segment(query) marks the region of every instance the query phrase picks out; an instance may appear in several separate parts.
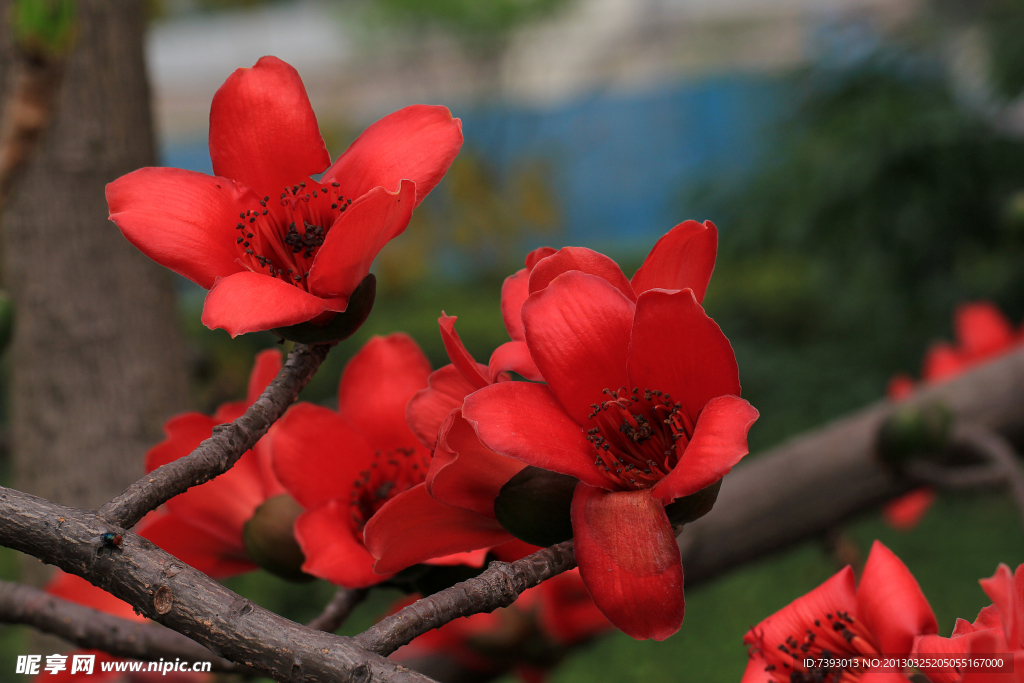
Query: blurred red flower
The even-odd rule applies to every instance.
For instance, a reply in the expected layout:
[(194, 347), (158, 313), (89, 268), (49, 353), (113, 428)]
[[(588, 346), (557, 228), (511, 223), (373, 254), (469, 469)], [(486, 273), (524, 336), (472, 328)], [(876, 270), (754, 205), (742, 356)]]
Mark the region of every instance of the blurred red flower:
[[(407, 425), (405, 415), (408, 400), (426, 385), (431, 365), (413, 340), (402, 333), (372, 339), (349, 361), (340, 382), (337, 411), (306, 403), (296, 404), (277, 424), (272, 445), (275, 472), (286, 489), (307, 510), (297, 520), (294, 533), (306, 557), (303, 571), (347, 587), (367, 587), (390, 577), (373, 571), (374, 559), (364, 544), (364, 528), (383, 506), (411, 488), (421, 492), (431, 457)], [(443, 506), (424, 493), (406, 499), (405, 513), (391, 520), (410, 553), (416, 553), (418, 545), (438, 539), (462, 547), (485, 549), (508, 540), (508, 535), (494, 524), (479, 524), (476, 515)], [(482, 564), (486, 550), (475, 553), (430, 555), (434, 564)], [(410, 525), (430, 529), (429, 538), (407, 532)]]
[[(275, 57), (263, 57), (250, 69), (237, 69), (217, 92), (211, 106), (209, 144), (214, 176), (179, 169), (143, 168), (118, 179), (106, 188), (110, 215), (127, 239), (152, 259), (208, 289), (202, 320), (208, 327), (226, 329), (232, 336), (306, 322), (325, 323), (347, 308), (351, 293), (368, 274), (371, 263), (384, 245), (405, 230), (413, 210), (442, 178), (462, 145), (461, 123), (445, 107), (414, 105), (393, 113), (370, 126), (332, 166), (302, 81), (294, 68)], [(318, 182), (309, 178), (328, 169)]]
[[(1024, 344), (1024, 326), (1016, 333), (1007, 318), (990, 302), (976, 302), (958, 306), (954, 316), (955, 344), (941, 342), (932, 346), (925, 355), (922, 371), (922, 383), (926, 385), (938, 383), (952, 378), (971, 368)], [(883, 507), (883, 517), (890, 526), (903, 531), (916, 527), (934, 501), (936, 494), (931, 488), (921, 487), (893, 500)], [(887, 395), (892, 400), (900, 400), (911, 395), (917, 389), (913, 379), (906, 375), (897, 375), (891, 379), (887, 388)]]
[[(150, 514), (139, 527), (139, 533), (178, 558), (215, 578), (221, 578), (253, 570), (258, 567), (247, 554), (243, 540), (243, 528), (262, 503), (285, 492), (271, 469), (269, 435), (259, 440), (254, 448), (244, 453), (229, 471), (168, 501), (161, 512)], [(195, 412), (182, 414), (169, 420), (164, 427), (167, 438), (147, 453), (145, 465), (148, 472), (187, 455), (212, 435), (214, 426), (238, 419), (256, 400), (281, 369), (281, 354), (274, 349), (259, 353), (250, 376), (246, 400), (222, 404), (212, 417)]]
[(1012, 672), (998, 672), (979, 669), (962, 671), (957, 667), (921, 669), (933, 683), (1018, 683), (1024, 680), (1024, 563), (1013, 574), (1006, 564), (1000, 564), (993, 576), (980, 581), (981, 586), (993, 603), (981, 610), (973, 624), (958, 618), (950, 638), (944, 638), (937, 635), (924, 635), (915, 641), (913, 655), (925, 654), (960, 658), (969, 655), (985, 658), (990, 655), (1002, 655), (1012, 659)]
[(791, 683), (797, 681), (861, 681), (873, 683), (907, 683), (908, 678), (905, 674), (889, 670), (870, 670), (856, 667), (828, 668), (805, 666), (805, 660), (821, 657), (837, 659), (884, 654), (891, 657), (906, 657), (911, 652), (916, 636), (937, 633), (936, 619), (916, 580), (904, 564), (885, 546), (875, 540), (858, 587), (849, 565), (823, 584), (762, 621), (745, 635), (744, 641), (749, 647), (749, 661), (741, 683)]

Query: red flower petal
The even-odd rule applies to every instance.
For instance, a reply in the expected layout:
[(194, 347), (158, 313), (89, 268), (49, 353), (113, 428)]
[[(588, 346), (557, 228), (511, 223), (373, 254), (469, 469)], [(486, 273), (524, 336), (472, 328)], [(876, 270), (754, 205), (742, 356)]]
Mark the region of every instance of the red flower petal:
[(926, 353), (922, 371), (922, 379), (928, 382), (938, 382), (956, 376), (964, 370), (967, 364), (950, 344), (944, 342), (932, 346)]
[(712, 398), (729, 395), (740, 396), (738, 369), (731, 345), (717, 324), (708, 316), (697, 302), (691, 290), (670, 291), (650, 290), (639, 296), (629, 350), (628, 373), (631, 386), (661, 390), (670, 394), (676, 402), (680, 402), (691, 420), (696, 421), (702, 409)]
[(189, 454), (203, 441), (211, 436), (213, 428), (220, 422), (210, 417), (193, 411), (170, 418), (164, 425), (165, 440), (156, 445), (146, 453), (144, 466), (147, 472), (174, 461)]
[(1024, 573), (1019, 567), (1016, 576), (1010, 572), (1009, 567), (1004, 564), (1000, 564), (995, 574), (987, 579), (983, 579), (979, 582), (986, 593), (998, 609), (1007, 642), (1012, 649), (1021, 649), (1024, 644), (1021, 640), (1024, 629)]
[(250, 561), (245, 553), (237, 548), (226, 548), (222, 539), (171, 514), (167, 514), (147, 519), (138, 527), (138, 534), (152, 542), (173, 556), (215, 579), (223, 578), (257, 570), (257, 565)]
[(465, 396), (475, 391), (477, 387), (468, 381), (454, 365), (447, 365), (431, 373), (428, 379), (429, 387), (418, 392), (410, 400), (406, 409), (406, 419), (409, 426), (423, 444), (432, 450), (435, 446), (439, 429), (450, 412), (457, 408), (461, 408)]
[(326, 504), (304, 513), (296, 519), (295, 536), (306, 558), (302, 568), (306, 573), (349, 588), (366, 588), (386, 580), (389, 576), (375, 573), (372, 568), (374, 558), (363, 544), (362, 533), (353, 529), (348, 503), (339, 499), (333, 499)]
[(456, 553), (485, 548), (508, 541), (511, 537), (497, 521), (459, 508), (450, 507), (437, 502), (426, 492), (425, 485), (421, 484), (391, 499), (368, 521), (364, 531), (366, 546), (377, 559), (374, 570), (383, 573), (393, 573), (418, 563)]
[(347, 298), (368, 274), (372, 263), (382, 248), (406, 229), (415, 203), (416, 187), (411, 181), (402, 181), (394, 193), (379, 187), (372, 189), (341, 214), (328, 231), (324, 243), (317, 253), (310, 271), (308, 284), (311, 292), (318, 296)]
[(935, 491), (928, 487), (920, 487), (889, 502), (883, 508), (883, 516), (886, 522), (892, 527), (899, 530), (909, 530), (915, 528), (933, 504), (936, 497)]
[(454, 326), (458, 316), (449, 316), (443, 313), (438, 320), (441, 336), (448, 356), (452, 363), (462, 374), (467, 381), (473, 383), (477, 389), (490, 384), (487, 368), (476, 361), (464, 346)]
[(510, 341), (499, 346), (491, 355), (488, 368), (489, 378), (492, 383), (498, 381), (502, 373), (510, 371), (515, 372), (527, 379), (533, 381), (543, 381), (543, 377), (533, 360), (526, 342), (520, 341)]
[(277, 424), (272, 442), (274, 470), (279, 480), (296, 501), (307, 509), (321, 506), (343, 491), (347, 491), (362, 471), (369, 467), (374, 457), (375, 450), (355, 428), (335, 411), (308, 403), (298, 403), (290, 408)]
[(260, 198), (252, 190), (231, 180), (179, 169), (159, 168), (142, 168), (119, 178), (105, 187), (111, 219), (130, 242), (151, 259), (207, 289), (212, 288), (217, 277), (225, 277), (243, 270), (236, 260), (238, 256), (235, 249), (236, 229), (240, 208), (257, 205)]
[(875, 637), (880, 652), (890, 654), (909, 654), (916, 636), (938, 633), (937, 622), (932, 610), (915, 579), (903, 562), (877, 540), (873, 544), (857, 592), (857, 616)]
[(395, 333), (386, 337), (374, 336), (350, 360), (344, 370), (339, 387), (338, 411), (366, 440), (376, 450), (384, 451), (415, 446), (416, 439), (406, 424), (406, 406), (415, 393), (426, 387), (431, 370), (429, 362), (414, 340), (404, 333)]
[(982, 359), (1006, 349), (1014, 343), (1014, 332), (1011, 324), (998, 308), (988, 302), (978, 302), (961, 306), (955, 311), (955, 320), (956, 336), (963, 352), (972, 358)]
[(249, 271), (245, 271), (217, 280), (206, 298), (201, 321), (210, 329), (225, 329), (233, 337), (246, 333), (282, 327), (309, 321), (327, 311), (342, 312), (347, 308), (348, 297), (324, 299), (308, 293), (275, 277)]
[(678, 631), (684, 617), (683, 570), (679, 549), (663, 506), (645, 490), (609, 492), (580, 482), (573, 497), (572, 514), (576, 556), (581, 575), (595, 603), (614, 625), (635, 639), (663, 640)]
[(586, 424), (592, 404), (601, 400), (604, 388), (614, 390), (627, 384), (626, 363), (634, 311), (634, 304), (604, 278), (571, 270), (559, 276), (545, 288), (530, 296), (523, 308), (523, 322), (531, 355), (550, 388), (570, 416), (579, 424)]
[(263, 57), (250, 69), (237, 69), (215, 94), (211, 105), (209, 143), (211, 159), (216, 174), (241, 181), (261, 197), (268, 195), (276, 197), (284, 188), (325, 170), (330, 160), (304, 87), (296, 69), (275, 57)]
[(540, 260), (554, 254), (556, 250), (550, 247), (541, 247), (530, 252), (526, 259), (526, 268), (520, 270), (505, 280), (502, 287), (501, 305), (502, 315), (507, 332), (512, 339), (518, 341), (524, 341), (525, 337), (521, 317), (521, 309), (529, 295), (529, 280), (532, 270)]
[(446, 505), (464, 509), (494, 519), (494, 501), (503, 485), (527, 465), (522, 461), (499, 454), (483, 446), (472, 427), (462, 416), (457, 408), (449, 416), (442, 427), (426, 481), (426, 490), (436, 500)]
[(842, 630), (833, 629), (833, 623), (838, 621), (837, 614), (855, 615), (857, 606), (854, 574), (851, 568), (847, 566), (821, 585), (765, 619), (749, 631), (744, 638), (745, 643), (759, 649), (767, 663), (783, 669), (783, 664), (792, 665), (794, 661), (792, 653), (780, 651), (780, 646), (789, 646), (790, 638), (802, 643), (808, 640), (807, 630), (813, 631), (815, 651), (827, 650), (835, 655), (858, 654), (842, 635)]
[(760, 414), (748, 402), (735, 396), (725, 396), (711, 399), (701, 412), (696, 424), (692, 438), (686, 447), (679, 462), (669, 474), (652, 488), (651, 495), (667, 505), (675, 499), (695, 493), (725, 476), (748, 452), (747, 433)]
[(543, 385), (524, 382), (503, 382), (483, 388), (465, 398), (462, 415), (473, 427), (483, 445), (496, 452), (542, 468), (571, 475), (594, 486), (610, 488), (615, 486), (594, 463), (595, 452), (578, 423), (571, 419), (548, 388)]
[(635, 302), (636, 296), (629, 282), (616, 262), (607, 256), (586, 248), (578, 247), (565, 247), (552, 255), (539, 261), (529, 276), (529, 293), (532, 294), (546, 287), (556, 277), (566, 272), (575, 270), (594, 275), (606, 280), (622, 293), (629, 300)]
[(340, 182), (340, 191), (345, 197), (355, 199), (377, 187), (394, 190), (402, 179), (412, 180), (416, 187), (415, 205), (419, 204), (442, 178), (460, 149), (463, 140), (460, 120), (453, 118), (449, 110), (442, 106), (412, 105), (386, 116), (367, 128), (337, 160), (323, 176), (321, 183)]
[(717, 253), (718, 239), (717, 227), (708, 220), (704, 224), (689, 220), (676, 226), (660, 238), (632, 279), (631, 284), (637, 295), (654, 288), (673, 290), (692, 289), (698, 304), (703, 300), (714, 266)]
[(251, 406), (266, 389), (269, 384), (275, 379), (282, 366), (281, 353), (275, 349), (269, 349), (260, 352), (256, 357), (254, 366), (251, 372), (247, 390), (246, 403)]

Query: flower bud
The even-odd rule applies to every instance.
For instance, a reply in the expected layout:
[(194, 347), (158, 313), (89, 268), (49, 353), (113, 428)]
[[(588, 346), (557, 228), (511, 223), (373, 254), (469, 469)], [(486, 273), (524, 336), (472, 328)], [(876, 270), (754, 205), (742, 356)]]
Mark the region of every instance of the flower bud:
[(510, 479), (500, 490), (494, 504), (495, 515), (500, 524), (516, 538), (537, 546), (546, 547), (573, 538), (573, 533), (570, 513), (573, 496), (578, 480), (571, 476), (532, 466), (528, 466)]
[(909, 406), (898, 409), (887, 418), (879, 430), (876, 445), (876, 451), (883, 462), (898, 467), (916, 458), (940, 453), (948, 443), (952, 422), (952, 416), (948, 408), (938, 402), (919, 406)]
[(348, 338), (360, 328), (368, 317), (374, 304), (376, 289), (376, 278), (372, 273), (363, 279), (350, 296), (347, 309), (343, 312), (336, 314), (329, 322), (322, 326), (311, 322), (307, 322), (285, 327), (274, 328), (270, 331), (286, 340), (306, 344), (334, 343)]
[(295, 520), (304, 511), (297, 502), (287, 494), (281, 494), (265, 501), (256, 511), (251, 519), (246, 522), (243, 531), (243, 539), (246, 551), (252, 561), (272, 574), (291, 581), (307, 581), (315, 578), (302, 572), (301, 568), (305, 560), (304, 555), (295, 538), (293, 532)]

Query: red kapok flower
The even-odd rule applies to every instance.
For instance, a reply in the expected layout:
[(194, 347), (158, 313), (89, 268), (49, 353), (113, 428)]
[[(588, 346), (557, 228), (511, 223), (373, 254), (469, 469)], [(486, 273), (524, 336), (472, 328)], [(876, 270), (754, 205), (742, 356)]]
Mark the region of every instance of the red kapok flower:
[[(230, 470), (216, 478), (170, 499), (164, 506), (165, 513), (146, 518), (138, 532), (173, 555), (216, 579), (253, 570), (258, 567), (247, 554), (243, 538), (243, 528), (264, 501), (285, 492), (271, 470), (269, 436), (265, 436), (250, 450), (243, 454)], [(246, 400), (222, 404), (212, 417), (194, 412), (182, 414), (171, 419), (165, 424), (166, 439), (146, 454), (146, 472), (187, 455), (212, 435), (214, 426), (238, 419), (256, 400), (281, 369), (281, 354), (274, 349), (259, 353), (250, 376)]]
[(937, 632), (936, 619), (917, 582), (903, 563), (885, 546), (875, 540), (859, 585), (855, 586), (853, 570), (848, 566), (820, 586), (759, 623), (746, 634), (744, 641), (749, 647), (750, 659), (741, 683), (811, 683), (815, 681), (862, 681), (874, 683), (908, 683), (907, 675), (890, 670), (874, 671), (856, 667), (823, 669), (805, 667), (805, 660), (823, 657), (839, 659), (884, 654), (889, 657), (907, 657), (911, 650), (916, 636)]
[(996, 655), (1012, 660), (1012, 671), (1007, 671), (1008, 666), (1001, 667), (999, 672), (993, 666), (987, 671), (982, 667), (971, 669), (958, 667), (926, 668), (921, 669), (933, 683), (1018, 683), (1024, 680), (1024, 563), (1013, 574), (1005, 564), (1000, 564), (993, 576), (979, 582), (993, 603), (981, 610), (973, 624), (958, 618), (950, 638), (943, 638), (936, 635), (924, 635), (916, 640), (912, 656), (929, 655), (928, 659), (934, 659), (936, 655), (953, 659), (961, 659), (969, 655), (981, 658)]
[[(364, 544), (363, 529), (379, 509), (391, 500), (424, 481), (431, 457), (406, 424), (405, 409), (410, 397), (426, 385), (431, 366), (415, 342), (404, 333), (372, 338), (348, 363), (339, 386), (338, 412), (308, 403), (295, 404), (277, 425), (273, 442), (274, 468), (285, 487), (307, 511), (296, 520), (295, 535), (306, 557), (303, 571), (347, 587), (368, 587), (389, 578), (372, 570), (374, 559)], [(483, 530), (483, 540), (476, 546), (480, 534), (467, 513), (454, 520), (453, 529), (441, 523), (449, 510), (424, 494), (409, 502), (408, 515), (396, 519), (394, 524), (420, 526), (432, 529), (432, 534), (461, 544), (460, 534), (473, 535), (472, 548), (484, 548), (506, 540), (490, 529)], [(437, 564), (482, 563), (485, 552), (437, 559)], [(403, 540), (414, 553), (418, 543), (429, 542), (418, 535), (406, 533)]]
[[(350, 295), (369, 273), (369, 267), (382, 246), (405, 230), (412, 211), (441, 179), (462, 145), (461, 123), (445, 107), (414, 105), (396, 112), (371, 125), (332, 166), (303, 85), (296, 69), (274, 57), (262, 57), (253, 68), (236, 70), (215, 95), (211, 108), (209, 142), (214, 176), (177, 169), (143, 167), (107, 186), (107, 199), (112, 219), (131, 242), (151, 258), (209, 290), (202, 319), (210, 328), (223, 328), (232, 335), (290, 326), (309, 321), (322, 325), (347, 308)], [(309, 178), (328, 169), (318, 182)]]
[[(484, 387), (466, 398), (462, 412), (486, 448), (539, 467), (579, 478), (572, 506), (572, 523), (581, 575), (596, 603), (613, 624), (635, 638), (664, 639), (679, 629), (684, 611), (682, 566), (674, 532), (663, 506), (718, 482), (747, 452), (746, 434), (758, 413), (741, 397), (735, 357), (726, 337), (701, 308), (692, 289), (656, 289), (648, 266), (659, 251), (658, 245), (630, 284), (612, 260), (585, 250), (563, 250), (539, 262), (530, 277), (531, 295), (521, 309), (526, 344), (547, 385), (511, 381)], [(671, 244), (681, 225), (658, 243)], [(701, 269), (710, 277), (710, 266)]]

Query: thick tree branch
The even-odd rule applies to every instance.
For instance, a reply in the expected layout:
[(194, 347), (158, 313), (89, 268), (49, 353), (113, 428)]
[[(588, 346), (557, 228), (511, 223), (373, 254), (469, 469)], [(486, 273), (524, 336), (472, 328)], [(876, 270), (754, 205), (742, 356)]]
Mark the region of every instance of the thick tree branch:
[[(61, 506), (28, 494), (0, 487), (0, 543), (34, 556), (84, 578), (137, 608), (143, 615), (189, 637), (220, 656), (252, 668), (276, 680), (299, 683), (332, 680), (357, 682), (386, 681), (397, 683), (426, 683), (431, 680), (361, 648), (351, 639), (309, 629), (263, 609), (168, 554), (145, 539), (110, 524), (92, 512)], [(123, 540), (121, 549), (104, 547), (100, 536), (107, 532), (121, 533)]]
[(308, 628), (321, 631), (332, 632), (341, 627), (353, 609), (364, 600), (368, 593), (368, 589), (353, 589), (340, 587), (334, 596), (321, 613), (307, 624)]
[(130, 529), (145, 515), (170, 499), (192, 487), (206, 482), (230, 469), (243, 453), (253, 447), (256, 443), (295, 400), (324, 360), (329, 350), (329, 345), (298, 345), (292, 350), (280, 372), (259, 398), (241, 417), (230, 423), (216, 427), (212, 436), (203, 442), (191, 454), (154, 470), (98, 510), (99, 516), (108, 523)]
[(510, 563), (495, 561), (480, 575), (420, 600), (379, 622), (356, 638), (356, 642), (372, 652), (387, 655), (426, 632), (439, 627), (457, 618), (494, 610), (512, 604), (522, 592), (552, 577), (576, 566), (573, 541), (569, 540)]
[(0, 581), (0, 622), (26, 625), (56, 636), (84, 649), (98, 649), (119, 657), (146, 660), (179, 658), (190, 661), (211, 661), (215, 671), (236, 672), (252, 671), (219, 657), (206, 648), (181, 634), (154, 623), (128, 620), (68, 601), (31, 586)]
[[(910, 489), (917, 482), (884, 466), (874, 454), (877, 431), (898, 404), (882, 401), (823, 427), (796, 437), (741, 464), (725, 478), (716, 505), (709, 515), (686, 526), (680, 536), (687, 586), (709, 579), (735, 567), (820, 534)], [(939, 402), (949, 409), (956, 424), (974, 424), (1014, 440), (1024, 438), (1024, 350), (1019, 350), (941, 385), (920, 390), (900, 405), (922, 406)]]

